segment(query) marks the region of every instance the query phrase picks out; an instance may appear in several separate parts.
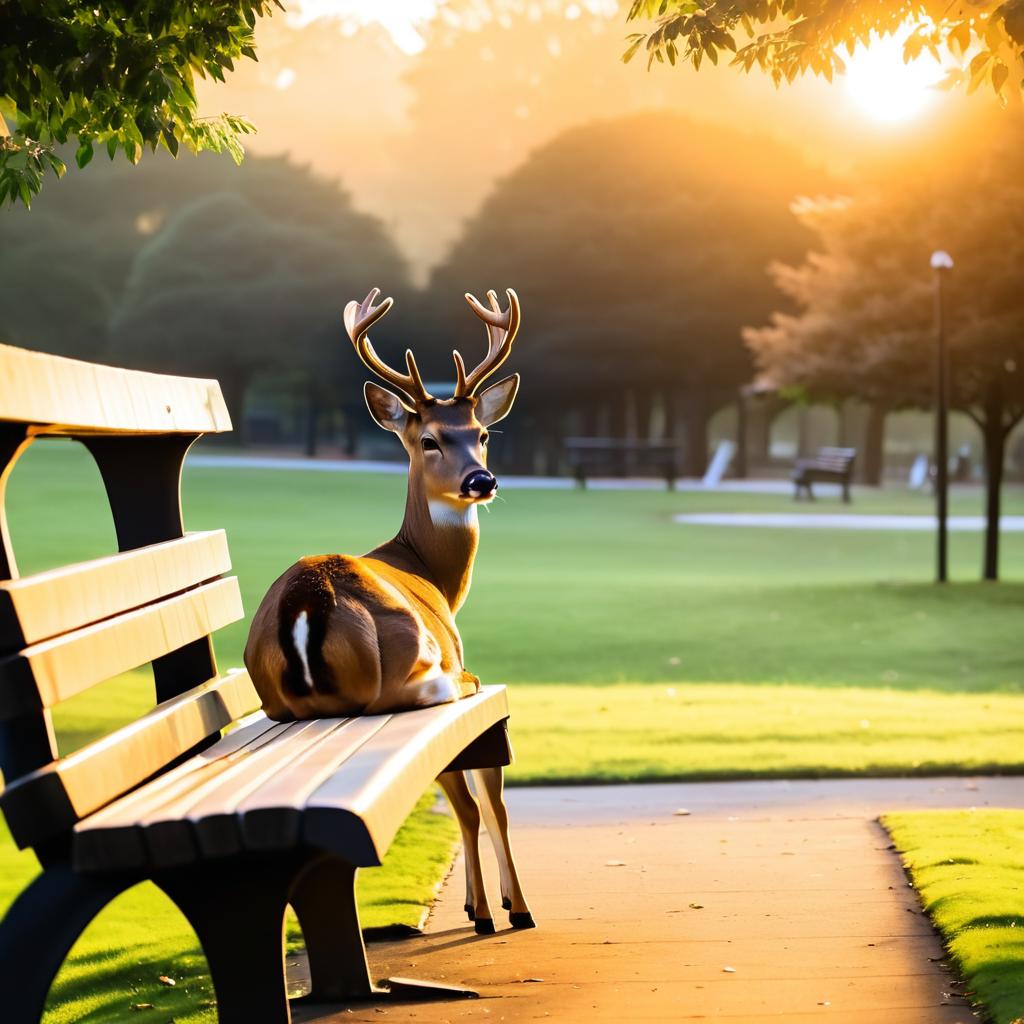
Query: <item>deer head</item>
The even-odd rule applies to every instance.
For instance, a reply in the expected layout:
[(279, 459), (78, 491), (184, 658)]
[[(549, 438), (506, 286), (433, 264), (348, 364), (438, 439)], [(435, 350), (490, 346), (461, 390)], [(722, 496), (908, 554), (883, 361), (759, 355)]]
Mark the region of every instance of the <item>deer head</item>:
[[(405, 350), (406, 373), (402, 373), (387, 365), (376, 353), (368, 337), (369, 328), (386, 314), (393, 304), (391, 297), (374, 306), (380, 291), (374, 288), (361, 303), (349, 302), (344, 313), (346, 329), (363, 364), (398, 392), (367, 381), (363, 392), (371, 415), (379, 427), (396, 433), (410, 458), (410, 479), (422, 487), (429, 506), (460, 513), (476, 504), (490, 502), (498, 488), (497, 479), (486, 469), (488, 427), (504, 418), (512, 407), (519, 385), (519, 374), (511, 375), (477, 393), (480, 385), (496, 371), (508, 357), (519, 326), (521, 312), (515, 291), (507, 290), (509, 306), (502, 312), (495, 291), (488, 292), (489, 309), (467, 292), (466, 301), (488, 329), (488, 355), (467, 375), (461, 353), (453, 351), (456, 370), (456, 387), (452, 398), (436, 399), (427, 392), (411, 350)], [(432, 516), (438, 522), (445, 517)]]

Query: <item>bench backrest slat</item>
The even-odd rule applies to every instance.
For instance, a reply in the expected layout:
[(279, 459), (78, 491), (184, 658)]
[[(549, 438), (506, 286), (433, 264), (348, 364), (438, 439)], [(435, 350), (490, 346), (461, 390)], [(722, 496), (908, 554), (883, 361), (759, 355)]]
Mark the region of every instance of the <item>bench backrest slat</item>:
[(204, 433), (229, 431), (232, 425), (217, 381), (155, 374), (89, 363), (0, 345), (0, 420), (28, 424), (34, 434), (137, 433)]
[(39, 708), (50, 708), (92, 686), (172, 652), (241, 618), (244, 614), (236, 577), (228, 577), (26, 648), (0, 661), (0, 718), (7, 718)]
[(34, 644), (133, 609), (218, 577), (231, 568), (224, 530), (189, 534), (185, 537), (9, 581), (0, 581), (0, 652)]
[(22, 848), (39, 843), (73, 827), (76, 822), (144, 781), (212, 735), (225, 728), (260, 702), (245, 670), (235, 670), (219, 679), (213, 680), (156, 707), (150, 713), (66, 757), (18, 779), (0, 795), (0, 803), (16, 843)]

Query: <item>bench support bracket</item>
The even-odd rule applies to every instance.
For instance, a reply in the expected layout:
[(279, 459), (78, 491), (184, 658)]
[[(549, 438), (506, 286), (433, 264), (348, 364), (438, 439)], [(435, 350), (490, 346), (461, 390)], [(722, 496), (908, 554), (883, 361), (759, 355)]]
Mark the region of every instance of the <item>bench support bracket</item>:
[(142, 879), (125, 874), (110, 876), (85, 876), (74, 873), (67, 864), (54, 864), (37, 877), (17, 898), (0, 924), (0, 989), (3, 993), (3, 1018), (6, 1024), (36, 1024), (41, 1020), (47, 996), (54, 978), (77, 939), (93, 919), (109, 902)]

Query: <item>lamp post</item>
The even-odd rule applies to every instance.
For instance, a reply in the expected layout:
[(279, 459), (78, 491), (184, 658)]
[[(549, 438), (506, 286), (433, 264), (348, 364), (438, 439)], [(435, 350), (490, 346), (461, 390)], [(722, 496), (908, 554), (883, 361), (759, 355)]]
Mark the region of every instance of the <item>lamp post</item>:
[(931, 264), (935, 277), (935, 316), (936, 336), (935, 359), (935, 443), (936, 477), (935, 482), (937, 533), (937, 554), (936, 581), (944, 584), (947, 579), (948, 452), (949, 373), (944, 320), (944, 277), (954, 264), (950, 255), (941, 249), (931, 255)]

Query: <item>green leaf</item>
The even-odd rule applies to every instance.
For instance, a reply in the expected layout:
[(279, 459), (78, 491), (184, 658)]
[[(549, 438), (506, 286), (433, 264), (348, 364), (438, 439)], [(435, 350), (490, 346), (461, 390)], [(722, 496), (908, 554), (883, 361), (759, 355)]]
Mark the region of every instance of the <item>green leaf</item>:
[(947, 38), (947, 48), (956, 56), (964, 55), (970, 43), (971, 32), (969, 22), (962, 21), (951, 29)]
[(81, 169), (88, 165), (91, 161), (94, 154), (93, 145), (91, 141), (86, 140), (80, 142), (75, 157), (77, 166)]
[(644, 41), (645, 37), (641, 35), (633, 39), (634, 40), (624, 53), (621, 59), (623, 63), (628, 63), (633, 58)]
[(992, 70), (991, 77), (992, 85), (995, 92), (1000, 95), (1009, 75), (1009, 68), (1001, 61), (997, 61), (994, 65)]

